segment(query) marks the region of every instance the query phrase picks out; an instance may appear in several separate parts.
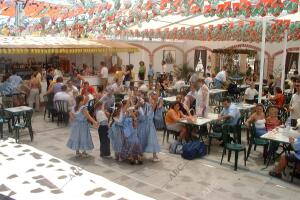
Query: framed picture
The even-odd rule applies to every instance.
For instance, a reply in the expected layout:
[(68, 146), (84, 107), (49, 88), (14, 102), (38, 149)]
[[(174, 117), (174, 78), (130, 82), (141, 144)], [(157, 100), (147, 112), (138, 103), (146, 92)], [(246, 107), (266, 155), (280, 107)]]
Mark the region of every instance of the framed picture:
[(176, 62), (176, 51), (174, 50), (163, 50), (163, 59), (166, 63), (167, 64), (175, 64)]

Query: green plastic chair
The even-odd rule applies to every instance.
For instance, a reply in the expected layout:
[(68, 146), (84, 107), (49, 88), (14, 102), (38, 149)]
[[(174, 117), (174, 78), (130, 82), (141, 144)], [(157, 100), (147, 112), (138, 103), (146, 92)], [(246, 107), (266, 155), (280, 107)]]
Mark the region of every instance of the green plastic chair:
[(32, 143), (33, 139), (33, 134), (32, 125), (31, 121), (33, 113), (33, 110), (29, 110), (31, 111), (27, 111), (23, 113), (23, 120), (22, 122), (18, 122), (14, 125), (15, 135), (15, 139), (18, 144), (19, 140), (20, 134), (20, 129), (23, 129), (28, 128), (31, 141)]
[(230, 162), (231, 154), (232, 150), (233, 151), (235, 152), (235, 158), (234, 169), (236, 172), (237, 168), (238, 158), (239, 152), (243, 151), (244, 153), (244, 164), (246, 167), (246, 148), (243, 144), (233, 143), (230, 142), (229, 125), (223, 125), (222, 128), (223, 133), (222, 136), (224, 142), (224, 146), (221, 160), (220, 165), (222, 165), (224, 155), (226, 154), (226, 150), (228, 150), (228, 162)]
[(247, 156), (247, 161), (251, 151), (253, 145), (255, 146), (254, 150), (255, 148), (256, 150), (256, 146), (263, 146), (263, 151), (264, 165), (266, 162), (267, 158), (267, 154), (269, 142), (267, 140), (257, 137), (256, 134), (255, 124), (253, 123), (252, 123), (249, 129), (250, 129), (250, 142), (248, 147)]
[(11, 118), (7, 115), (5, 114), (3, 105), (1, 103), (0, 106), (0, 130), (1, 138), (3, 138), (3, 124), (7, 123), (8, 124), (8, 128), (10, 133), (12, 132), (11, 123), (10, 125)]
[[(208, 137), (209, 138), (208, 149), (207, 153), (209, 154), (210, 153), (210, 149), (212, 141), (212, 139), (221, 140), (222, 138), (222, 130), (220, 128), (220, 124), (213, 122), (211, 124), (210, 122), (210, 127)], [(214, 109), (214, 113), (220, 114), (219, 113), (222, 111), (223, 107), (221, 106), (216, 106)]]

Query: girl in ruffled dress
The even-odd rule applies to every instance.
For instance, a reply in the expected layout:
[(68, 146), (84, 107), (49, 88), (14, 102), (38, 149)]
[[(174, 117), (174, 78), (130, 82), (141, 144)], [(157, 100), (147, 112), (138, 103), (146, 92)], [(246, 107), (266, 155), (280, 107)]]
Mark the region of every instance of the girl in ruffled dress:
[(76, 151), (76, 157), (88, 157), (87, 150), (92, 150), (94, 147), (90, 132), (89, 122), (91, 122), (95, 128), (98, 128), (98, 123), (90, 116), (86, 106), (84, 96), (80, 95), (75, 98), (76, 103), (69, 115), (70, 115), (70, 120), (72, 120), (70, 137), (67, 143), (67, 146), (71, 149)]
[(124, 142), (123, 123), (123, 115), (121, 112), (122, 104), (120, 103), (116, 103), (115, 106), (115, 108), (111, 116), (112, 116), (110, 122), (110, 127), (108, 131), (108, 135), (110, 139), (112, 146), (113, 149), (115, 153), (115, 159), (119, 161), (121, 161), (123, 160), (121, 156), (122, 146), (123, 148)]
[[(157, 138), (157, 134), (156, 129), (154, 123), (154, 109), (157, 103), (151, 100), (149, 101), (151, 102), (143, 102), (145, 101), (140, 102), (139, 109), (139, 118), (140, 120), (138, 126), (138, 134), (140, 142), (143, 152), (149, 153), (153, 153), (153, 161), (155, 162), (159, 161), (159, 159), (157, 155), (158, 152), (160, 152), (160, 146)], [(148, 101), (148, 99), (145, 100)]]
[(139, 139), (137, 134), (137, 130), (138, 122), (137, 123), (138, 117), (138, 112), (134, 109), (136, 108), (132, 107), (128, 108), (128, 101), (124, 102), (124, 104), (125, 104), (123, 108), (124, 114), (123, 124), (124, 138), (124, 142), (121, 154), (122, 158), (126, 157), (130, 163), (131, 164), (141, 164), (143, 163), (142, 156), (142, 150)]
[(150, 94), (150, 102), (151, 100), (154, 104), (155, 105), (153, 109), (154, 109), (154, 124), (156, 129), (159, 130), (163, 130), (164, 128), (164, 122), (163, 113), (165, 110), (163, 104), (163, 100), (162, 98), (158, 96), (158, 95), (155, 91)]

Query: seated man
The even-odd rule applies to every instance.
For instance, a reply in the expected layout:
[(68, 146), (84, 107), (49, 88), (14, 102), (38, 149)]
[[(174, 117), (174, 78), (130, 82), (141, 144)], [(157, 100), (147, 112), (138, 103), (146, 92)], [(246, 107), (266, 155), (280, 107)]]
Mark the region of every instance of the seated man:
[(221, 89), (223, 87), (224, 87), (225, 84), (227, 80), (227, 67), (225, 66), (223, 66), (222, 71), (219, 72), (214, 79), (214, 84), (216, 88)]
[[(277, 166), (275, 166), (275, 169), (269, 172), (269, 175), (275, 177), (280, 178), (282, 177), (282, 173), (287, 166), (288, 166), (288, 162), (295, 162), (296, 160), (300, 160), (300, 137), (298, 137), (295, 141), (295, 138), (291, 137), (290, 136), (289, 140), (295, 152), (296, 153), (283, 154), (281, 157)], [(300, 164), (298, 163), (296, 171), (299, 173), (300, 173)]]
[(232, 104), (230, 99), (226, 97), (224, 97), (222, 101), (223, 107), (224, 107), (219, 116), (218, 120), (224, 120), (226, 125), (227, 124), (233, 126), (237, 124), (238, 120), (240, 117), (240, 112), (237, 107), (233, 104)]
[(68, 80), (67, 83), (67, 92), (71, 97), (75, 99), (75, 96), (76, 98), (79, 94), (78, 88), (75, 86), (71, 80)]
[(56, 81), (53, 81), (49, 87), (47, 92), (46, 95), (52, 93), (56, 94), (56, 93), (61, 91), (61, 88), (63, 84), (63, 77), (56, 77), (58, 78), (54, 79)]
[(83, 87), (81, 93), (81, 95), (87, 96), (87, 92), (88, 93), (94, 96), (96, 95), (96, 91), (95, 91), (94, 87), (89, 85), (89, 81), (88, 83), (87, 81), (83, 83)]
[(229, 131), (233, 133), (234, 133), (234, 137), (235, 141), (240, 143), (241, 141), (241, 137), (238, 132), (237, 134), (235, 131), (235, 124), (236, 126), (240, 117), (240, 112), (237, 107), (233, 104), (231, 102), (229, 98), (228, 97), (224, 97), (222, 100), (223, 107), (224, 107), (219, 116), (218, 120), (224, 120), (224, 124), (227, 125), (229, 125)]
[(68, 108), (65, 108), (65, 110), (70, 111), (74, 105), (75, 104), (75, 100), (71, 95), (67, 93), (67, 87), (68, 86), (64, 85), (61, 87), (61, 91), (56, 93), (53, 100), (56, 107), (55, 101), (62, 100), (62, 101), (66, 101), (68, 104)]

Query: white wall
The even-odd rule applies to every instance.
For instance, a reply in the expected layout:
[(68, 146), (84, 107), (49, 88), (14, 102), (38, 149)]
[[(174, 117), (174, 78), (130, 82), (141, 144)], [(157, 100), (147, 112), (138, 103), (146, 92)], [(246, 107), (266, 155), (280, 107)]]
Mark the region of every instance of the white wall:
[[(212, 49), (226, 48), (235, 45), (241, 44), (245, 44), (245, 42), (225, 41), (176, 41), (172, 42), (142, 41), (130, 41), (130, 43), (141, 45), (148, 49), (151, 53), (157, 48), (163, 45), (172, 45), (177, 47), (181, 49), (185, 52), (195, 47), (202, 46)], [(163, 58), (163, 50), (176, 50), (176, 65), (183, 64), (183, 55), (178, 49), (171, 47), (164, 47), (163, 49), (159, 49), (153, 56), (153, 65), (156, 72), (162, 71), (161, 66), (161, 62)], [(135, 73), (138, 69), (138, 64), (140, 60), (144, 61), (148, 70), (149, 63), (150, 61), (148, 52), (139, 48), (139, 52), (130, 55), (130, 61), (135, 67)], [(15, 62), (26, 63), (29, 57), (34, 57), (37, 62), (42, 61), (40, 62), (45, 62), (45, 55), (2, 55), (1, 57), (11, 58)], [(76, 55), (76, 60), (75, 55), (64, 55), (71, 60), (69, 62), (74, 62), (76, 61), (77, 65), (87, 64), (88, 66), (92, 66), (92, 54), (84, 54), (80, 55)], [(271, 56), (275, 53), (283, 49), (283, 43), (266, 43), (266, 50)], [(128, 53), (118, 53), (118, 55), (122, 60), (122, 64), (126, 65), (129, 64), (129, 58)], [(104, 60), (104, 55), (98, 54), (94, 54), (94, 64), (96, 67), (99, 66), (100, 62)], [(300, 47), (300, 41), (292, 41), (287, 43), (287, 48)], [(275, 57), (274, 64), (274, 68), (281, 65), (282, 59), (282, 54)], [(192, 67), (193, 65), (193, 61), (194, 51), (191, 51), (187, 56), (187, 60)], [(246, 43), (256, 47), (260, 48), (260, 43)], [(264, 70), (264, 74), (268, 73), (267, 72), (267, 59), (266, 61)]]
[[(179, 65), (183, 63), (183, 53), (182, 53), (177, 49), (173, 47), (164, 47), (164, 48), (157, 50), (153, 56), (153, 67), (156, 73), (157, 72), (161, 72), (162, 70), (161, 63), (163, 59), (163, 50), (175, 50), (176, 52), (176, 65)], [(163, 45), (172, 45), (177, 47), (183, 50), (184, 52), (184, 42), (166, 42), (146, 41), (140, 41), (136, 42), (131, 42), (129, 43), (141, 45), (148, 49), (151, 53), (157, 48)], [(148, 70), (150, 62), (149, 53), (143, 49), (139, 49), (139, 52), (130, 55), (130, 64), (132, 64), (135, 66), (134, 70), (137, 74), (139, 63), (140, 61), (144, 61), (146, 66), (146, 70)], [(118, 55), (122, 60), (124, 65), (129, 64), (129, 58), (128, 53), (118, 53)], [(168, 70), (172, 70), (172, 66), (169, 66)]]

